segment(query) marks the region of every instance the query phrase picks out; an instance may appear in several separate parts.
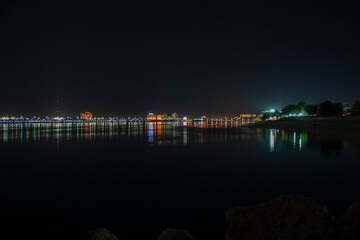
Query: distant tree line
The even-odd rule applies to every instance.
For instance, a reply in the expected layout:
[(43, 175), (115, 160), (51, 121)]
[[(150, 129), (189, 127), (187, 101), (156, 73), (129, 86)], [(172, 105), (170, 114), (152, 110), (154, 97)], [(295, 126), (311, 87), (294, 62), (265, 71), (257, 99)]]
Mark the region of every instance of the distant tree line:
[(262, 119), (269, 119), (270, 117), (281, 116), (318, 116), (327, 117), (347, 115), (358, 116), (360, 115), (360, 100), (355, 101), (355, 103), (351, 105), (344, 103), (334, 103), (328, 100), (317, 104), (316, 103), (308, 104), (304, 103), (306, 102), (300, 101), (295, 104), (289, 104), (285, 106), (280, 110), (266, 111), (262, 112)]

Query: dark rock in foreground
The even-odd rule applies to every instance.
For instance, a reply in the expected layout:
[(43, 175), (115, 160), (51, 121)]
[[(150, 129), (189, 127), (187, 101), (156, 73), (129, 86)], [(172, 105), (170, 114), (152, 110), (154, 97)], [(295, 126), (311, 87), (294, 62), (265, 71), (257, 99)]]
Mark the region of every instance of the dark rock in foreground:
[(243, 206), (231, 208), (225, 213), (228, 227), (227, 240), (250, 240), (287, 239), (301, 240), (306, 239), (328, 239), (333, 231), (333, 225), (331, 216), (326, 207), (322, 204), (310, 198), (299, 195), (289, 195), (274, 198), (269, 201), (253, 206)]
[(99, 228), (94, 231), (90, 232), (89, 239), (90, 240), (118, 240), (118, 238), (112, 233), (106, 229), (104, 228)]
[[(230, 208), (225, 214), (228, 226), (227, 233), (227, 240), (351, 240), (360, 239), (360, 201), (355, 203), (339, 218), (335, 222), (325, 206), (316, 200), (300, 195), (292, 194), (274, 198), (254, 206), (242, 206)], [(164, 230), (156, 240), (195, 240), (187, 231), (168, 228)], [(89, 240), (119, 240), (116, 236), (106, 229), (100, 228), (90, 233)]]
[(157, 239), (158, 240), (194, 240), (194, 238), (187, 232), (183, 230), (171, 229), (170, 227), (169, 229), (165, 229), (159, 236)]
[(231, 208), (225, 213), (228, 227), (227, 240), (283, 240), (287, 239), (298, 240), (351, 240), (360, 239), (360, 201), (353, 204), (335, 223), (327, 209), (324, 205), (310, 198), (305, 197), (301, 195), (287, 195), (285, 196), (280, 196), (254, 206), (242, 206)]
[(342, 240), (359, 239), (360, 239), (360, 201), (357, 201), (359, 202), (355, 202), (352, 206), (350, 206), (339, 220), (340, 225), (338, 229), (337, 228), (338, 239)]

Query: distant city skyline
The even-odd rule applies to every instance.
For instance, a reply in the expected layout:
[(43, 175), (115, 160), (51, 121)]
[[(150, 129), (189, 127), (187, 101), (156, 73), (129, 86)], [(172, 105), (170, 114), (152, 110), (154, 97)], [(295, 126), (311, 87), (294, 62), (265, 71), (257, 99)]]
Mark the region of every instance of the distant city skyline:
[(48, 120), (55, 119), (68, 119), (66, 118), (72, 119), (87, 120), (104, 118), (109, 119), (115, 118), (122, 119), (127, 119), (128, 117), (135, 118), (140, 118), (146, 120), (155, 120), (178, 119), (184, 119), (182, 118), (196, 119), (217, 118), (244, 118), (255, 117), (258, 115), (254, 113), (240, 113), (233, 115), (211, 115), (213, 116), (203, 114), (201, 115), (180, 115), (176, 112), (166, 113), (167, 112), (160, 113), (150, 112), (145, 114), (139, 115), (130, 115), (126, 116), (118, 115), (106, 115), (94, 114), (90, 112), (86, 111), (87, 112), (80, 113), (73, 115), (66, 115), (59, 113), (52, 115), (46, 115), (42, 114), (38, 115), (23, 115), (25, 114), (13, 115), (6, 114), (0, 116), (0, 120), (11, 119), (9, 120), (22, 119), (50, 119)]
[(320, 103), (306, 103), (302, 101), (298, 101), (296, 103), (288, 103), (280, 107), (272, 107), (256, 112), (240, 112), (228, 114), (213, 113), (211, 114), (203, 112), (200, 114), (183, 114), (173, 111), (168, 112), (164, 111), (156, 112), (152, 111), (147, 113), (143, 113), (137, 114), (131, 113), (127, 115), (115, 114), (110, 115), (106, 114), (92, 113), (87, 110), (83, 112), (78, 112), (74, 114), (67, 114), (60, 111), (59, 105), (60, 101), (57, 97), (56, 104), (56, 111), (48, 114), (44, 113), (36, 114), (12, 114), (6, 113), (0, 114), (0, 118), (33, 118), (40, 118), (44, 119), (57, 117), (66, 118), (91, 119), (93, 116), (97, 118), (114, 118), (112, 117), (126, 118), (131, 117), (149, 119), (163, 119), (168, 117), (177, 118), (181, 116), (193, 118), (207, 117), (214, 118), (224, 118), (228, 117), (230, 118), (254, 116), (266, 112), (270, 112), (272, 113), (285, 111), (283, 114), (287, 115), (290, 113), (298, 113), (305, 114), (307, 111), (311, 116), (319, 111), (319, 106), (323, 104), (327, 105), (336, 106), (338, 112), (339, 111), (349, 115), (351, 111), (356, 115), (358, 114), (360, 101), (359, 99), (352, 103), (344, 102), (334, 102), (326, 100)]

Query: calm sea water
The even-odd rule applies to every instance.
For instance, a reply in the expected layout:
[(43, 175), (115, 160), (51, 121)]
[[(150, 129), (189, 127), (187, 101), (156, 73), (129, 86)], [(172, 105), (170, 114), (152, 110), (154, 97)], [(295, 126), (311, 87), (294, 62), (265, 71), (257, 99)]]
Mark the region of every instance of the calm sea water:
[(7, 238), (38, 239), (86, 239), (89, 231), (98, 227), (106, 227), (121, 239), (155, 239), (162, 230), (169, 227), (185, 229), (197, 239), (225, 239), (226, 229), (224, 213), (231, 206), (255, 204), (281, 194), (298, 193), (312, 197), (326, 204), (333, 215), (339, 215), (353, 202), (360, 199), (360, 144), (358, 139), (349, 139), (343, 136), (309, 134), (304, 132), (290, 132), (273, 129), (252, 129), (231, 125), (184, 125), (177, 123), (158, 124), (85, 123), (81, 124), (4, 124), (0, 126), (0, 159), (1, 215), (3, 232)]

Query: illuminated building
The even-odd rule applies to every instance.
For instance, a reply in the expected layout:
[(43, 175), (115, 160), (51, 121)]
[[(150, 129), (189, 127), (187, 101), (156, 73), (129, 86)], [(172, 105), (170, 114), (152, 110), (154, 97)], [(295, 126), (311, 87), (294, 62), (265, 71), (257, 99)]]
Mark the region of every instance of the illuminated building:
[(172, 119), (175, 120), (179, 118), (179, 116), (176, 112), (172, 114)]
[(206, 116), (204, 114), (201, 118), (202, 121), (206, 121)]
[(163, 120), (168, 120), (168, 116), (166, 112), (164, 112), (163, 115)]
[(148, 113), (148, 114), (146, 118), (147, 121), (163, 121), (168, 120), (168, 117), (166, 113), (160, 114), (156, 114), (152, 112)]
[(84, 112), (86, 113), (80, 113), (80, 119), (85, 120), (91, 120), (93, 117), (92, 113), (88, 112)]
[(148, 113), (146, 120), (151, 121), (156, 121), (157, 119), (157, 117), (153, 112), (149, 112), (151, 113)]
[(256, 114), (240, 114), (239, 118), (256, 118)]

